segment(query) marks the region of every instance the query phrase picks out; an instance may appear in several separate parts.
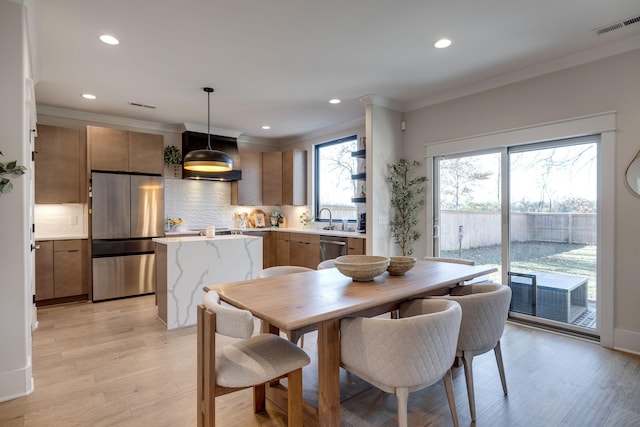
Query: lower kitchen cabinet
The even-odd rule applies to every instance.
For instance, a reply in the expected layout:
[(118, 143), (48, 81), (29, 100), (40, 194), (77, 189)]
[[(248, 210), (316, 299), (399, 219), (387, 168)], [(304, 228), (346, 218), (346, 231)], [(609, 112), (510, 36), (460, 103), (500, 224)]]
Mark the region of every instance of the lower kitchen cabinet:
[(276, 255), (275, 266), (290, 265), (290, 232), (274, 232), (275, 236), (275, 251)]
[(64, 302), (79, 299), (87, 299), (88, 292), (86, 266), (87, 262), (87, 240), (56, 240), (52, 241), (37, 241), (36, 259), (36, 302)]
[(263, 268), (268, 268), (276, 265), (276, 240), (274, 234), (277, 233), (270, 231), (248, 231), (244, 234), (255, 236), (259, 236), (263, 238)]
[(364, 238), (355, 238), (349, 237), (347, 240), (348, 249), (347, 252), (348, 255), (364, 255), (366, 251), (366, 242)]
[(320, 235), (304, 233), (290, 233), (289, 248), (289, 265), (301, 266), (313, 269), (315, 270), (320, 261)]

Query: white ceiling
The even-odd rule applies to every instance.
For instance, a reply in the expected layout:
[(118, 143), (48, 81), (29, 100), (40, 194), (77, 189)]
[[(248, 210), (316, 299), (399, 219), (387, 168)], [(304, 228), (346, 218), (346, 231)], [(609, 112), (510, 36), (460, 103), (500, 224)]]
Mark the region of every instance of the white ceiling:
[[(247, 137), (286, 138), (361, 118), (365, 108), (358, 98), (372, 94), (403, 112), (458, 96), (631, 49), (640, 48), (640, 22), (597, 37), (593, 30), (640, 14), (639, 0), (393, 0), (99, 0), (27, 0), (38, 105), (111, 115), (166, 124), (207, 124), (207, 100), (202, 88), (209, 85), (216, 90), (211, 97), (211, 126), (239, 131)], [(97, 39), (106, 32), (120, 38), (120, 46), (107, 46)], [(433, 48), (433, 42), (442, 37), (450, 38), (454, 44), (444, 51)], [(132, 107), (129, 101), (158, 106), (154, 109)], [(94, 93), (98, 100), (86, 101), (80, 95), (86, 92)], [(344, 102), (332, 106), (327, 101), (335, 96)], [(273, 126), (269, 132), (259, 129), (264, 123)]]

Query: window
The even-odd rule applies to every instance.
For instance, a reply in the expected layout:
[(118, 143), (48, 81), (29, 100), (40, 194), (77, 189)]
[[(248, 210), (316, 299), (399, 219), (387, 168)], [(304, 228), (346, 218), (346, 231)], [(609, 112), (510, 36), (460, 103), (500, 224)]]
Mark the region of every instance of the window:
[[(356, 196), (357, 188), (357, 182), (353, 180), (351, 176), (357, 173), (357, 160), (351, 156), (352, 152), (357, 150), (357, 135), (347, 137), (315, 145), (315, 216), (318, 221), (320, 209), (327, 208), (331, 211), (333, 219), (342, 219), (355, 221), (357, 217), (357, 207), (350, 199)], [(328, 220), (328, 214), (323, 212), (322, 221)]]

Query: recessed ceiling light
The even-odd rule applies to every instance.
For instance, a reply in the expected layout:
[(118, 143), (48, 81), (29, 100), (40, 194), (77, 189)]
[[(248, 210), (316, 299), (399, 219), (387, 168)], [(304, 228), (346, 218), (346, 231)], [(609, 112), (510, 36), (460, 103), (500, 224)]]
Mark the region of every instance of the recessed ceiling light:
[(272, 129), (271, 128), (271, 126), (267, 125), (263, 125), (262, 124), (261, 129), (266, 130)]
[(89, 100), (95, 100), (96, 98), (96, 96), (92, 94), (86, 93), (85, 93), (81, 95), (83, 96), (82, 97)]
[(342, 101), (340, 99), (334, 98), (335, 99), (331, 99), (330, 98), (329, 103), (334, 104), (338, 104)]
[(105, 34), (106, 35), (102, 35), (99, 37), (101, 41), (107, 44), (112, 45), (117, 45), (119, 44), (119, 40), (113, 36)]
[(444, 38), (439, 40), (434, 43), (434, 47), (441, 49), (444, 48), (449, 47), (452, 43), (452, 41), (448, 39), (444, 39)]

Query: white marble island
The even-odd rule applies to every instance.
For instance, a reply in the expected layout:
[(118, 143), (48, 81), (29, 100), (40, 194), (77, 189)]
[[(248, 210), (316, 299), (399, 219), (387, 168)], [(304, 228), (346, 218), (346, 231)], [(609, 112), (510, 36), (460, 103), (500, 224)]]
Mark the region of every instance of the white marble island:
[(158, 307), (158, 317), (171, 329), (192, 325), (196, 323), (197, 306), (202, 300), (204, 286), (254, 278), (262, 268), (262, 238), (257, 236), (237, 235), (225, 235), (211, 238), (201, 236), (154, 238), (155, 246), (157, 277), (156, 302)]

